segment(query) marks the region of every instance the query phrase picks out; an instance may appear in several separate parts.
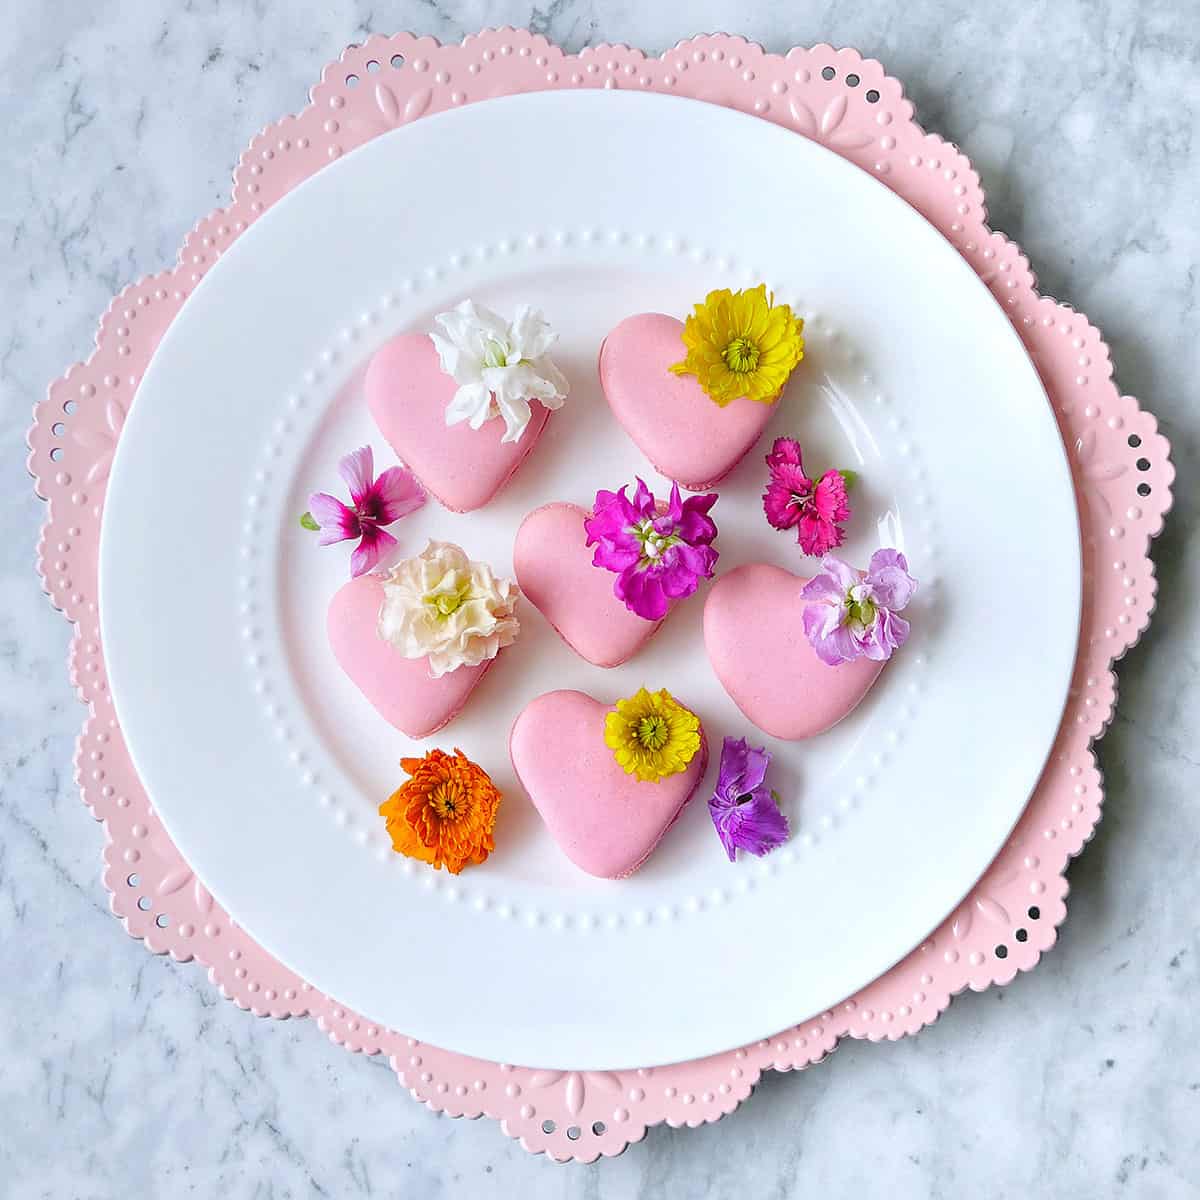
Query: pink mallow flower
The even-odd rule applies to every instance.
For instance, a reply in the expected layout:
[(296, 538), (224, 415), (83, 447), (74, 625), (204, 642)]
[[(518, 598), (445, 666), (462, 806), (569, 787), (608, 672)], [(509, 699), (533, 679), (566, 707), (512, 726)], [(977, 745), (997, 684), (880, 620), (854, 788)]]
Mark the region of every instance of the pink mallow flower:
[(799, 544), (805, 554), (820, 556), (843, 544), (844, 532), (840, 525), (851, 517), (845, 476), (837, 470), (829, 470), (814, 482), (803, 470), (801, 447), (794, 439), (781, 437), (776, 439), (766, 461), (770, 469), (770, 479), (763, 497), (763, 508), (769, 523), (776, 529), (785, 530), (796, 527)]
[(633, 500), (626, 497), (626, 484), (616, 493), (604, 490), (597, 492), (592, 516), (585, 521), (588, 546), (595, 545), (593, 565), (617, 573), (613, 593), (633, 612), (646, 620), (661, 621), (674, 600), (693, 594), (702, 578), (711, 578), (719, 554), (711, 545), (718, 531), (708, 514), (718, 497), (715, 492), (682, 500), (677, 483), (673, 483), (669, 504), (660, 509), (646, 484), (639, 477)]
[(803, 630), (821, 660), (831, 667), (862, 657), (884, 661), (907, 640), (910, 623), (896, 614), (906, 606), (915, 592), (918, 582), (908, 574), (906, 556), (894, 549), (880, 549), (873, 554), (865, 576), (834, 556), (826, 556), (822, 562), (822, 573), (809, 580), (800, 593), (807, 603), (803, 613)]
[(360, 539), (351, 557), (351, 577), (356, 578), (372, 570), (384, 555), (398, 543), (384, 528), (421, 507), (426, 499), (424, 490), (410, 470), (393, 466), (374, 478), (373, 452), (370, 446), (364, 446), (344, 456), (338, 464), (339, 473), (349, 488), (352, 508), (328, 493), (315, 493), (309, 497), (310, 511), (300, 519), (303, 526), (320, 531), (319, 545), (324, 546), (355, 538)]

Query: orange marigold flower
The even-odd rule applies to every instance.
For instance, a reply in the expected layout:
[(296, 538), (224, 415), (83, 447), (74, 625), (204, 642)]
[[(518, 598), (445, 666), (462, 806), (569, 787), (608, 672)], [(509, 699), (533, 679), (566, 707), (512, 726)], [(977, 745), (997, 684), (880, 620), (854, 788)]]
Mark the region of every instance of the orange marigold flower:
[(482, 863), (494, 848), (493, 832), (501, 795), (485, 771), (456, 749), (453, 756), (435, 748), (421, 758), (403, 758), (400, 765), (410, 777), (380, 808), (395, 851), (458, 875), (464, 866)]

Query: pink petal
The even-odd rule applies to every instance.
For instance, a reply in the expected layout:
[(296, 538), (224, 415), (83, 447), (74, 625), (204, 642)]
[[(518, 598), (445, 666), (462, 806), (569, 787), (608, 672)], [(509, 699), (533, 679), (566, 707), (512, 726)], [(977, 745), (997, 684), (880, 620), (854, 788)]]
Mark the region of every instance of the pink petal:
[(819, 557), (842, 545), (844, 538), (843, 530), (837, 525), (814, 512), (807, 512), (800, 518), (797, 531), (799, 544), (805, 554)]
[(372, 570), (384, 555), (398, 544), (396, 539), (384, 530), (368, 527), (364, 532), (351, 557), (351, 577), (356, 578)]
[(771, 451), (766, 457), (767, 464), (773, 470), (782, 465), (789, 464), (802, 468), (802, 454), (800, 445), (795, 439), (784, 437), (775, 438)]
[(309, 497), (309, 509), (321, 529), (319, 544), (325, 546), (359, 536), (362, 530), (356, 513), (336, 498), (326, 493), (315, 493)]
[(375, 508), (376, 520), (381, 525), (391, 524), (419, 508), (425, 503), (426, 497), (424, 489), (410, 470), (400, 467), (393, 467), (384, 471), (374, 483), (371, 498)]
[(364, 446), (349, 453), (340, 460), (338, 468), (339, 473), (348, 486), (351, 497), (356, 507), (360, 506), (370, 491), (374, 476), (373, 451), (370, 446)]
[(762, 498), (764, 512), (770, 525), (776, 529), (785, 530), (796, 524), (800, 515), (799, 506), (792, 504), (792, 490), (780, 479), (773, 477), (767, 486)]
[(825, 473), (817, 483), (813, 496), (813, 503), (817, 511), (824, 519), (834, 522), (843, 522), (849, 519), (851, 512), (848, 502), (844, 478), (837, 470), (830, 470)]

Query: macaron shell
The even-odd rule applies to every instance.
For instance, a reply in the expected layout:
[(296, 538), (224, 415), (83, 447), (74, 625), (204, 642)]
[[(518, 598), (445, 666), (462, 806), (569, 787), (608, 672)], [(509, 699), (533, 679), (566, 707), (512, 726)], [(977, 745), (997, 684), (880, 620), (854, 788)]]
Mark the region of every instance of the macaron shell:
[(385, 720), (412, 738), (423, 738), (446, 726), (462, 709), (494, 659), (474, 667), (463, 666), (436, 679), (432, 676), (427, 658), (408, 659), (377, 634), (378, 617), (384, 594), (380, 579), (366, 574), (343, 585), (332, 598), (327, 613), (327, 629), (330, 646), (339, 665)]
[(775, 412), (775, 405), (738, 398), (722, 408), (709, 398), (694, 377), (671, 374), (670, 366), (683, 360), (687, 352), (682, 342), (683, 324), (672, 316), (650, 313), (627, 317), (610, 332), (601, 347), (598, 367), (602, 388), (615, 417), (660, 473), (693, 491), (704, 490), (724, 477), (755, 444)]
[(737, 568), (719, 578), (707, 596), (703, 617), (704, 639), (710, 662), (724, 688), (747, 718), (763, 731), (782, 740), (801, 740), (827, 731), (854, 710), (873, 685), (885, 664), (864, 658), (833, 667), (821, 662), (803, 631), (802, 618), (805, 603), (799, 594), (808, 580), (771, 564), (752, 564)]
[(368, 367), (364, 385), (368, 408), (383, 437), (426, 487), (445, 507), (457, 512), (468, 512), (485, 506), (511, 478), (534, 447), (549, 416), (549, 410), (535, 400), (531, 405), (531, 418), (518, 442), (502, 443), (505, 426), (500, 417), (487, 421), (476, 431), (464, 422), (448, 427), (445, 422), (446, 409), (458, 386), (452, 377), (443, 372), (432, 340), (425, 334), (403, 334), (391, 340), (375, 353)]
[(611, 708), (578, 691), (559, 690), (538, 696), (517, 717), (510, 736), (510, 755), (516, 773), (550, 833), (569, 859), (590, 875), (614, 879), (628, 877), (642, 865), (681, 812), (702, 779), (708, 761), (705, 740), (685, 771), (654, 782), (643, 782), (622, 770), (604, 739), (605, 717)]
[(584, 523), (591, 513), (576, 504), (551, 503), (529, 513), (519, 528), (514, 547), (514, 569), (523, 594), (536, 606), (568, 645), (586, 660), (599, 667), (611, 668), (630, 660), (653, 635), (662, 622), (646, 620), (631, 612), (613, 592), (615, 574), (592, 564), (593, 548), (587, 547)]

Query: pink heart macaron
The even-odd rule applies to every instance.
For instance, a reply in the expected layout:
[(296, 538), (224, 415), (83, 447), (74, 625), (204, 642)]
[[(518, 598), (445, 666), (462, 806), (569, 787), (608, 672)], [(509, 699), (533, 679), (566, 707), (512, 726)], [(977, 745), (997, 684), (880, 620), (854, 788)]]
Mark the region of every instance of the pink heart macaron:
[(614, 593), (614, 574), (593, 564), (593, 550), (587, 546), (584, 524), (590, 513), (574, 503), (551, 503), (529, 513), (519, 527), (514, 548), (514, 569), (522, 591), (573, 650), (597, 667), (611, 668), (630, 660), (653, 635), (663, 622), (644, 619), (631, 611)]
[(327, 615), (327, 632), (332, 651), (341, 668), (386, 721), (412, 738), (425, 738), (448, 724), (464, 707), (469, 696), (494, 660), (488, 660), (477, 666), (462, 666), (435, 679), (426, 658), (408, 659), (378, 635), (378, 617), (385, 593), (378, 577), (366, 574), (344, 584), (331, 600)]
[(626, 318), (609, 333), (601, 347), (598, 367), (602, 388), (615, 417), (658, 472), (693, 491), (704, 491), (729, 473), (757, 441), (775, 411), (775, 405), (739, 398), (722, 407), (710, 399), (693, 376), (673, 375), (668, 368), (684, 359), (683, 322), (665, 314), (647, 313)]
[(446, 410), (458, 387), (453, 377), (443, 371), (434, 342), (425, 334), (405, 334), (394, 338), (377, 351), (370, 362), (365, 379), (367, 406), (381, 433), (398, 456), (445, 507), (457, 512), (468, 512), (485, 506), (513, 476), (536, 444), (550, 414), (548, 409), (535, 401), (528, 425), (517, 442), (502, 443), (505, 425), (499, 418), (487, 421), (477, 430), (464, 423), (446, 426)]
[(704, 640), (709, 659), (723, 687), (747, 718), (764, 732), (787, 741), (808, 738), (828, 730), (855, 709), (877, 679), (885, 663), (864, 658), (832, 667), (821, 662), (802, 629), (802, 616), (806, 603), (799, 594), (808, 580), (771, 564), (753, 564), (739, 567), (722, 576), (708, 593), (703, 616)]
[(560, 690), (538, 696), (518, 715), (510, 734), (510, 753), (515, 772), (554, 839), (570, 860), (590, 875), (614, 879), (628, 877), (643, 864), (681, 812), (702, 779), (707, 763), (707, 747), (702, 735), (701, 748), (684, 771), (653, 782), (642, 781), (622, 770), (604, 739), (605, 719), (611, 708), (578, 691)]

